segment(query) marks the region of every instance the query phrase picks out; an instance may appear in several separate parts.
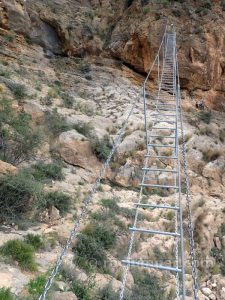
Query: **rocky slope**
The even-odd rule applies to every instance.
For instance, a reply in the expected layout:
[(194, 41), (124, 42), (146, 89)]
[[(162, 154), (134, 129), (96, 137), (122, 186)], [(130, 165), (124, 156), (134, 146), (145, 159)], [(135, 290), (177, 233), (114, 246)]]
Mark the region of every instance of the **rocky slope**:
[[(68, 236), (75, 217), (80, 211), (84, 197), (88, 192), (115, 137), (125, 118), (131, 103), (141, 94), (140, 86), (157, 50), (165, 25), (165, 17), (169, 15), (170, 22), (176, 23), (178, 35), (178, 44), (182, 92), (182, 104), (184, 115), (195, 230), (195, 237), (198, 255), (201, 292), (201, 299), (225, 299), (224, 263), (225, 235), (224, 225), (225, 203), (224, 199), (225, 183), (225, 152), (224, 93), (224, 13), (221, 1), (202, 1), (198, 4), (194, 1), (176, 1), (164, 4), (159, 1), (79, 1), (19, 1), (0, 1), (0, 60), (0, 87), (1, 99), (7, 99), (16, 115), (25, 113), (31, 116), (31, 128), (42, 130), (42, 138), (33, 156), (15, 164), (5, 155), (5, 162), (1, 161), (2, 183), (6, 174), (15, 174), (40, 162), (61, 164), (63, 177), (41, 182), (44, 193), (60, 191), (72, 198), (72, 206), (65, 215), (58, 204), (47, 206), (43, 209), (35, 211), (36, 215), (20, 215), (21, 220), (1, 220), (0, 245), (15, 238), (23, 240), (27, 233), (40, 234), (45, 243), (35, 254), (39, 271), (32, 272), (22, 269), (17, 261), (9, 261), (1, 256), (0, 286), (8, 287), (19, 297), (37, 297), (29, 282), (40, 274), (46, 274), (50, 269)], [(84, 237), (95, 234), (89, 223), (95, 228), (97, 222), (101, 226), (111, 228), (113, 244), (98, 248), (102, 254), (107, 253), (104, 264), (93, 271), (80, 261), (74, 264), (73, 257), (75, 242), (69, 252), (62, 272), (58, 278), (53, 298), (60, 299), (114, 299), (119, 288), (122, 269), (120, 259), (126, 256), (129, 234), (127, 229), (132, 221), (132, 205), (136, 200), (138, 193), (137, 187), (141, 176), (140, 168), (145, 151), (143, 143), (144, 139), (142, 102), (141, 98), (131, 118), (123, 140), (112, 163), (102, 186), (94, 198), (94, 203), (91, 207), (88, 221), (82, 225)], [(164, 257), (166, 252), (172, 254), (173, 249), (170, 239), (139, 238), (134, 255), (153, 261)], [(143, 211), (144, 226), (166, 229), (170, 229), (173, 216)], [(165, 299), (174, 299), (174, 277), (167, 275), (168, 284), (165, 288)], [(160, 195), (156, 193), (150, 196), (153, 202), (162, 200), (166, 203), (171, 203), (171, 195)], [(132, 291), (135, 300), (135, 283), (142, 282), (130, 273), (127, 287)], [(80, 293), (78, 287), (73, 285), (73, 281), (79, 282), (93, 298), (85, 298)], [(207, 107), (215, 110), (198, 111), (195, 104), (202, 99)], [(188, 294), (191, 298), (191, 277), (187, 276)], [(154, 274), (165, 282), (159, 273)], [(152, 88), (154, 92), (154, 71)]]

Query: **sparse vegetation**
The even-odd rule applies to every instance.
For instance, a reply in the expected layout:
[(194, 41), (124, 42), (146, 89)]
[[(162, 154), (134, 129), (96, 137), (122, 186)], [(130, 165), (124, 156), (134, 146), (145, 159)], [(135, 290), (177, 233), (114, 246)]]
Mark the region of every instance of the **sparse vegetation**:
[(89, 290), (83, 283), (75, 282), (72, 285), (72, 290), (76, 296), (77, 296), (78, 300), (92, 300), (92, 298)]
[(111, 146), (109, 138), (110, 137), (106, 135), (102, 138), (104, 139), (100, 139), (96, 137), (91, 139), (91, 143), (92, 149), (95, 154), (99, 159), (100, 160), (106, 160), (108, 157), (112, 147)]
[(21, 219), (32, 211), (34, 212), (36, 207), (41, 199), (41, 186), (31, 178), (22, 172), (20, 172), (14, 176), (7, 176), (0, 179), (0, 220), (3, 221), (13, 220), (17, 219)]
[(166, 299), (164, 287), (163, 286), (159, 279), (155, 276), (151, 274), (142, 272), (136, 272), (134, 273), (133, 273), (135, 285), (132, 291), (132, 295), (129, 300), (134, 300), (138, 299), (147, 300), (164, 300)]
[(91, 123), (76, 123), (78, 124), (74, 124), (73, 127), (76, 131), (83, 135), (87, 137), (91, 137), (91, 133), (93, 129), (93, 127), (89, 124)]
[(109, 250), (115, 242), (116, 237), (115, 233), (112, 228), (107, 227), (103, 225), (92, 222), (93, 223), (89, 223), (78, 237), (77, 245), (73, 250), (75, 254), (75, 261), (80, 267), (89, 272), (91, 270), (96, 268), (100, 271), (105, 273), (109, 271), (108, 260), (106, 255), (105, 250)]
[(0, 299), (3, 300), (13, 300), (15, 299), (12, 294), (9, 288), (1, 288), (0, 291)]
[(42, 181), (48, 179), (59, 180), (63, 180), (64, 178), (64, 176), (62, 172), (62, 164), (61, 166), (60, 162), (56, 163), (50, 163), (46, 164), (42, 162), (40, 162), (31, 167), (29, 170), (29, 171), (32, 175), (37, 181)]
[(36, 297), (40, 295), (43, 290), (44, 287), (46, 283), (47, 279), (45, 275), (40, 275), (34, 279), (30, 280), (29, 284), (28, 285), (28, 291), (30, 295), (35, 296), (36, 296)]
[(222, 0), (221, 3), (222, 10), (225, 11), (225, 0)]
[(34, 249), (37, 250), (41, 249), (44, 245), (44, 243), (41, 236), (39, 235), (35, 235), (30, 233), (26, 235), (24, 239), (25, 242), (30, 245), (33, 246)]
[(69, 94), (64, 92), (65, 93), (61, 93), (61, 97), (63, 101), (65, 107), (68, 108), (73, 108), (74, 101), (73, 97)]
[(61, 133), (70, 129), (70, 127), (67, 123), (65, 117), (64, 117), (57, 112), (57, 109), (53, 109), (52, 112), (46, 112), (46, 123), (47, 127), (54, 137), (56, 137)]
[(203, 160), (208, 163), (209, 162), (216, 160), (221, 154), (221, 151), (217, 149), (213, 149), (211, 148), (203, 152)]
[(225, 276), (225, 247), (222, 241), (222, 239), (225, 234), (225, 223), (223, 223), (219, 229), (217, 235), (221, 242), (221, 247), (220, 249), (216, 247), (212, 248), (211, 251), (211, 256), (215, 258), (217, 265), (218, 268), (219, 266), (219, 270), (222, 275)]
[(31, 271), (35, 271), (37, 270), (37, 266), (35, 260), (34, 252), (34, 248), (23, 241), (15, 239), (16, 240), (11, 240), (6, 242), (3, 246), (0, 247), (0, 255), (1, 255), (7, 258), (11, 259), (19, 264), (22, 269)]
[(95, 241), (95, 239), (84, 234), (79, 234), (77, 242), (76, 247), (73, 248), (74, 254), (75, 252), (74, 262), (81, 268), (88, 272), (96, 268), (101, 272), (105, 272), (106, 266), (108, 264), (108, 260), (105, 252), (101, 245)]
[(57, 208), (60, 212), (61, 215), (65, 215), (69, 210), (71, 208), (72, 200), (70, 196), (62, 192), (56, 191), (52, 192), (50, 192), (45, 194), (41, 203), (41, 207), (42, 209), (47, 208), (49, 208), (53, 206)]
[(12, 110), (11, 105), (8, 99), (2, 99), (0, 102), (0, 142), (1, 146), (0, 151), (0, 159), (10, 163), (16, 165), (24, 161), (29, 160), (33, 156), (34, 156), (37, 149), (41, 143), (41, 139), (42, 135), (40, 131), (32, 128), (31, 123), (31, 118), (28, 114), (24, 113), (16, 113)]
[(12, 92), (16, 98), (20, 100), (26, 97), (27, 94), (25, 85), (17, 83), (10, 83), (9, 87)]
[(211, 112), (205, 111), (200, 111), (198, 114), (198, 116), (199, 120), (200, 120), (207, 124), (210, 124), (211, 120)]

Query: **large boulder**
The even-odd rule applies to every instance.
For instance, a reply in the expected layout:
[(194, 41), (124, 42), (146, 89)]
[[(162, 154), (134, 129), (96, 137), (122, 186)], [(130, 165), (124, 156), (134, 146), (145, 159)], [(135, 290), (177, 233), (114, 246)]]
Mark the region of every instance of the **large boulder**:
[(72, 165), (81, 167), (88, 170), (93, 171), (95, 171), (99, 169), (100, 165), (100, 163), (95, 156), (92, 151), (91, 144), (87, 139), (86, 137), (80, 134), (75, 130), (69, 130), (71, 131), (63, 132), (59, 137), (59, 147), (58, 149), (61, 156), (64, 161)]
[(2, 7), (2, 18), (1, 24), (2, 22), (3, 27), (7, 27), (12, 30), (13, 30), (18, 33), (29, 35), (31, 27), (31, 22), (28, 14), (26, 8), (26, 2), (22, 0), (3, 0), (1, 5)]

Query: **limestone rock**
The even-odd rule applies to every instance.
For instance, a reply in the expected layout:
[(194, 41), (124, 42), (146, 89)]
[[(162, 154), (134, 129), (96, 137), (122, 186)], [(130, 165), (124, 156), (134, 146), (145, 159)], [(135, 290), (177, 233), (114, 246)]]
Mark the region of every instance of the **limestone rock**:
[(208, 296), (212, 294), (212, 291), (207, 287), (205, 287), (201, 289), (202, 293), (206, 296)]
[(85, 169), (94, 171), (99, 169), (98, 168), (100, 167), (100, 163), (92, 152), (91, 146), (90, 142), (86, 139), (86, 137), (80, 134), (75, 130), (69, 130), (71, 131), (63, 132), (59, 137), (59, 152), (63, 160), (70, 164), (75, 166), (79, 166)]
[(56, 291), (58, 292), (53, 292), (50, 297), (51, 300), (77, 300), (77, 298), (75, 294), (71, 292), (62, 292)]
[(17, 170), (18, 169), (14, 166), (10, 164), (0, 160), (0, 176), (5, 175), (12, 174), (16, 174)]
[(0, 279), (1, 277), (0, 284), (0, 288), (4, 287), (7, 288), (11, 288), (12, 292), (16, 294), (18, 294), (23, 290), (24, 286), (28, 284), (29, 280), (29, 277), (25, 275), (18, 269), (12, 266), (6, 265), (3, 263), (1, 263), (0, 268)]
[(119, 146), (117, 150), (119, 156), (123, 155), (125, 153), (131, 152), (135, 150), (138, 150), (139, 147), (143, 146), (144, 140), (144, 132), (139, 130), (135, 131), (133, 131), (130, 135), (126, 136), (122, 142)]
[(26, 2), (22, 0), (3, 0), (4, 8), (7, 12), (8, 23), (8, 27), (18, 33), (21, 33), (29, 36), (31, 25), (30, 19), (26, 8)]
[(203, 172), (203, 176), (207, 177), (205, 178), (210, 178), (218, 182), (221, 182), (221, 176), (223, 171), (225, 167), (225, 159), (222, 157), (221, 157), (217, 159), (211, 162), (210, 162), (204, 167)]
[(33, 102), (27, 101), (26, 101), (23, 107), (24, 107), (24, 111), (32, 117), (32, 121), (35, 123), (42, 124), (44, 123), (45, 116), (43, 111), (40, 105), (37, 104)]

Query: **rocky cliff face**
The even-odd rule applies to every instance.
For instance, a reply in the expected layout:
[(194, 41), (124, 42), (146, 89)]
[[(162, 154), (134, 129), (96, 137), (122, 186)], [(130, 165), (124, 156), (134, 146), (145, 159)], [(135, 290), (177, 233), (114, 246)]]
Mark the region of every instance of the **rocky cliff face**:
[[(152, 62), (159, 45), (165, 26), (165, 18), (169, 15), (169, 22), (176, 23), (184, 116), (193, 210), (196, 242), (200, 265), (201, 299), (224, 299), (224, 259), (225, 244), (224, 219), (225, 165), (224, 82), (224, 20), (223, 1), (165, 1), (59, 0), (43, 1), (1, 0), (0, 5), (0, 91), (1, 99), (8, 99), (14, 111), (19, 114), (26, 113), (31, 116), (31, 128), (37, 128), (44, 131), (44, 137), (33, 157), (13, 166), (13, 161), (1, 162), (1, 178), (10, 173), (14, 174), (33, 165), (37, 160), (45, 163), (60, 162), (64, 178), (51, 175), (54, 180), (41, 182), (45, 192), (62, 191), (73, 198), (72, 208), (64, 216), (58, 204), (47, 206), (34, 219), (39, 222), (25, 231), (16, 220), (4, 222), (0, 235), (0, 244), (15, 238), (23, 239), (27, 233), (40, 234), (48, 243), (34, 254), (39, 265), (39, 272), (45, 274), (54, 262), (72, 227), (74, 216), (81, 210), (83, 198), (89, 190), (115, 138), (117, 130), (121, 127), (131, 102), (140, 95), (140, 85)], [(142, 103), (140, 100), (131, 118), (123, 140), (105, 178), (105, 182), (95, 197), (87, 224), (82, 225), (84, 239), (90, 232), (90, 224), (97, 221), (101, 226), (110, 228), (116, 238), (113, 247), (100, 248), (103, 257), (106, 249), (110, 267), (98, 267), (95, 276), (95, 287), (90, 286), (90, 274), (82, 260), (73, 264), (73, 251), (70, 250), (63, 275), (57, 280), (59, 289), (53, 297), (74, 298), (78, 288), (71, 285), (74, 278), (94, 294), (96, 299), (102, 299), (105, 286), (112, 294), (119, 289), (122, 269), (120, 259), (125, 257), (128, 240), (128, 227), (132, 220), (132, 205), (137, 197), (137, 189), (141, 174), (140, 169), (145, 151), (144, 142)], [(1, 261), (0, 286), (12, 287), (12, 291), (23, 297), (28, 296), (28, 282), (33, 276), (22, 269), (14, 261), (13, 266)], [(134, 255), (153, 260), (173, 251), (170, 240), (139, 238)], [(143, 211), (144, 225), (168, 230), (171, 226), (171, 215)], [(174, 299), (174, 276), (169, 276), (164, 299)], [(157, 192), (150, 196), (153, 202), (164, 200), (168, 204), (174, 199), (168, 194), (162, 195)], [(128, 286), (135, 300), (135, 276), (129, 272)], [(200, 112), (195, 105), (201, 98), (208, 109)], [(191, 296), (191, 277), (187, 275), (187, 286)], [(153, 71), (151, 88), (153, 93), (155, 76)], [(93, 243), (85, 248), (99, 246), (89, 237)], [(168, 160), (167, 165), (172, 167), (172, 162)], [(153, 247), (149, 251), (149, 242)]]

